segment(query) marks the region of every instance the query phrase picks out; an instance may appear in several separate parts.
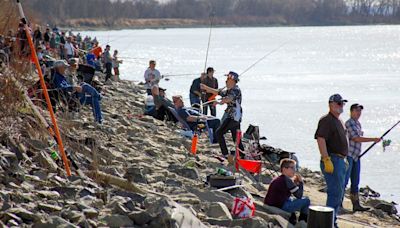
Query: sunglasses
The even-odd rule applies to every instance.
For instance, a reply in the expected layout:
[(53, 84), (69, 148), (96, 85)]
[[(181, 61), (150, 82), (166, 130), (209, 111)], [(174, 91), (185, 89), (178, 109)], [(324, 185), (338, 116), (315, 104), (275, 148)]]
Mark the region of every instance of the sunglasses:
[(337, 105), (342, 106), (346, 103), (344, 102), (335, 102)]

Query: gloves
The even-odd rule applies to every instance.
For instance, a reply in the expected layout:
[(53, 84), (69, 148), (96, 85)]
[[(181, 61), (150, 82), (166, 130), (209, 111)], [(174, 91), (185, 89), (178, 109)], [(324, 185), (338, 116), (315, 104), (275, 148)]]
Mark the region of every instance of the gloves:
[(332, 162), (329, 156), (328, 157), (322, 158), (322, 160), (324, 164), (324, 171), (327, 173), (332, 174), (334, 170), (334, 167)]

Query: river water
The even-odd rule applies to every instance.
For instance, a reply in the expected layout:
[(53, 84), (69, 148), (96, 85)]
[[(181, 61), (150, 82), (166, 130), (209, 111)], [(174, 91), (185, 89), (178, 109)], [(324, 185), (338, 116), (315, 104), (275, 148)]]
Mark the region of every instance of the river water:
[[(239, 84), (243, 94), (244, 119), (242, 125), (244, 131), (250, 123), (260, 126), (261, 134), (269, 139), (265, 143), (290, 151), (296, 152), (300, 160), (300, 165), (319, 171), (319, 154), (314, 135), (319, 118), (327, 113), (329, 95), (339, 93), (349, 101), (341, 117), (344, 121), (348, 119), (350, 105), (356, 102), (365, 106), (361, 120), (365, 136), (378, 137), (400, 119), (399, 111), (400, 61), (400, 26), (348, 26), (344, 27), (280, 27), (258, 28), (213, 28), (212, 33), (207, 65), (214, 67), (220, 86), (224, 85), (225, 79), (223, 75), (231, 70), (241, 73), (264, 55), (280, 46), (284, 45), (252, 68), (242, 76)], [(97, 36), (102, 45), (109, 43), (112, 50), (118, 49), (121, 57), (124, 61), (120, 68), (123, 79), (142, 81), (144, 72), (150, 59), (157, 59), (157, 67), (162, 74), (198, 74), (204, 70), (209, 28), (185, 28), (183, 29), (158, 29), (103, 31), (83, 31), (83, 35)], [(393, 142), (384, 152), (381, 144), (376, 145), (362, 160), (361, 186), (369, 185), (373, 189), (381, 193), (383, 198), (400, 202), (400, 179), (399, 174), (400, 158), (400, 127), (394, 130), (386, 137)], [(160, 85), (167, 89), (167, 95), (182, 94), (188, 106), (188, 90), (195, 75), (172, 77), (168, 81), (162, 80)], [(218, 108), (218, 117), (222, 116), (223, 107)], [(363, 149), (367, 148), (371, 143), (363, 143)]]

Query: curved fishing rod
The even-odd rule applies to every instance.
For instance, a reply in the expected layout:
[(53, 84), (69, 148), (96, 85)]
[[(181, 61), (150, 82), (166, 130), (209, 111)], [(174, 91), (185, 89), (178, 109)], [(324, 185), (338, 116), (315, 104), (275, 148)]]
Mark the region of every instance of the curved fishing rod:
[(204, 71), (202, 72), (205, 72), (207, 67), (208, 55), (210, 46), (211, 38), (213, 23), (214, 15), (214, 11), (213, 13), (211, 8), (210, 19), (210, 28), (209, 32), (208, 43), (206, 52), (206, 56), (205, 60)]
[[(371, 149), (378, 143), (376, 142), (374, 142), (371, 146), (366, 149), (359, 157), (359, 159), (362, 157)], [(381, 141), (385, 135), (386, 136), (393, 128), (395, 128), (400, 122), (400, 121), (399, 121), (395, 124), (380, 137)]]
[(242, 76), (244, 74), (260, 62), (267, 57), (280, 49), (284, 46), (288, 44), (290, 42), (288, 41), (285, 42), (276, 48), (269, 52), (265, 55), (252, 64), (245, 70), (240, 74), (238, 75)]

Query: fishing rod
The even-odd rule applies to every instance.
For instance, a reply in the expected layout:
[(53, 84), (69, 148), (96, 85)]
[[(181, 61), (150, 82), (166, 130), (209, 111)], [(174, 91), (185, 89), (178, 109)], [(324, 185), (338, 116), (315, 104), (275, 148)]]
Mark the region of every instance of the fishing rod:
[(67, 176), (71, 176), (71, 171), (69, 165), (68, 159), (66, 154), (60, 133), (55, 115), (53, 109), (47, 89), (44, 78), (38, 58), (36, 52), (32, 39), (28, 25), (27, 20), (24, 14), (22, 6), (20, 2), (20, 0), (16, 0), (18, 7), (19, 13), (21, 18), (21, 22), (23, 23), (25, 31), (31, 51), (31, 55), (36, 67), (40, 80), (40, 84), (43, 90), (43, 94), (44, 94), (47, 105), (48, 111), (49, 111), (52, 123), (53, 124), (58, 146), (60, 152), (62, 156), (62, 158), (67, 175)]
[[(380, 137), (381, 141), (382, 140), (384, 136), (385, 136), (400, 123), (400, 121), (399, 121), (395, 124)], [(377, 144), (377, 142), (374, 142), (371, 146), (366, 149), (359, 157), (359, 159), (364, 156), (367, 152)]]
[(240, 76), (244, 74), (252, 68), (257, 64), (267, 57), (280, 49), (284, 46), (288, 44), (290, 42), (288, 41), (286, 42), (285, 42), (276, 48), (269, 52), (265, 55), (252, 64), (245, 70), (240, 74)]
[(208, 43), (206, 52), (206, 56), (205, 61), (204, 69), (203, 73), (204, 72), (206, 71), (208, 58), (209, 51), (211, 39), (212, 30), (213, 24), (214, 14), (211, 9), (210, 18), (210, 28), (209, 32)]

